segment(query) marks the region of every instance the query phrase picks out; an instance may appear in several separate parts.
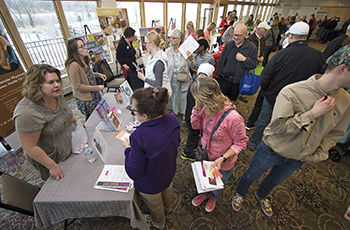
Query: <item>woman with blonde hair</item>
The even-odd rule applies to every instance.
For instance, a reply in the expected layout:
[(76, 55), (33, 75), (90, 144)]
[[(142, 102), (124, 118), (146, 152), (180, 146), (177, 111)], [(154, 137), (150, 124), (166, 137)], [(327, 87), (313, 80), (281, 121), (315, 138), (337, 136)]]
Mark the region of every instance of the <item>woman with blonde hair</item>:
[(211, 39), (211, 35), (213, 31), (214, 31), (216, 27), (216, 23), (213, 22), (212, 21), (204, 31), (204, 36), (207, 41), (208, 41), (210, 47)]
[(188, 21), (188, 23), (187, 23), (186, 27), (185, 40), (188, 36), (192, 35), (191, 36), (196, 39), (195, 36), (196, 29), (195, 31), (194, 26), (194, 25), (192, 21)]
[[(214, 161), (212, 168), (216, 167), (222, 175), (221, 180), (225, 183), (232, 173), (234, 165), (237, 160), (239, 152), (246, 148), (246, 143), (249, 138), (246, 135), (244, 120), (241, 116), (235, 109), (236, 108), (228, 98), (222, 94), (220, 87), (215, 79), (201, 76), (197, 78), (195, 82), (191, 86), (191, 93), (192, 93), (196, 103), (192, 111), (191, 122), (193, 129), (199, 129), (202, 133), (201, 143), (202, 149), (207, 148), (207, 160)], [(223, 189), (207, 193), (203, 193), (197, 196), (192, 201), (193, 206), (199, 206), (204, 200), (209, 199), (204, 209), (208, 212), (212, 212), (215, 207), (216, 200), (218, 200), (223, 191)], [(223, 120), (218, 125), (218, 122), (223, 115), (225, 115)]]
[(158, 86), (167, 88), (169, 92), (169, 97), (172, 93), (170, 83), (167, 71), (167, 65), (168, 59), (164, 51), (159, 48), (160, 42), (161, 44), (161, 39), (159, 35), (156, 31), (149, 31), (145, 36), (145, 45), (147, 50), (150, 54), (147, 60), (145, 71), (145, 75), (139, 71), (138, 74), (138, 78), (144, 81), (144, 88), (150, 87), (158, 87)]
[(277, 47), (277, 42), (276, 42), (279, 32), (278, 23), (280, 22), (276, 16), (271, 22), (270, 26), (272, 27), (266, 32), (266, 33), (264, 36), (266, 41), (265, 42), (265, 52), (264, 57), (263, 66), (266, 66), (270, 53), (276, 51)]

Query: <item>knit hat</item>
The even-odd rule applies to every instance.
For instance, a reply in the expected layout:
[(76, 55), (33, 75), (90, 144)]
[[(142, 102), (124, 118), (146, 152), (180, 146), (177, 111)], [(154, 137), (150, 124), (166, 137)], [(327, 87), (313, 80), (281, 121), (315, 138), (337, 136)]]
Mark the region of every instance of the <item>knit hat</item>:
[(303, 35), (307, 35), (309, 32), (309, 25), (307, 23), (303, 22), (297, 22), (293, 24), (287, 32), (286, 34), (290, 34)]
[(326, 62), (327, 64), (331, 64), (335, 66), (338, 66), (342, 64), (349, 65), (350, 63), (350, 45), (347, 45), (337, 50), (333, 55), (328, 58)]
[(263, 22), (259, 23), (260, 24), (256, 27), (259, 28), (263, 28), (267, 30), (269, 30), (271, 27), (266, 23), (268, 22)]
[(208, 63), (204, 63), (200, 65), (197, 71), (198, 75), (202, 73), (206, 75), (207, 77), (211, 77), (212, 76), (215, 69), (214, 66)]
[(200, 39), (196, 42), (198, 42), (200, 46), (203, 45), (205, 50), (209, 47), (208, 41), (205, 39)]

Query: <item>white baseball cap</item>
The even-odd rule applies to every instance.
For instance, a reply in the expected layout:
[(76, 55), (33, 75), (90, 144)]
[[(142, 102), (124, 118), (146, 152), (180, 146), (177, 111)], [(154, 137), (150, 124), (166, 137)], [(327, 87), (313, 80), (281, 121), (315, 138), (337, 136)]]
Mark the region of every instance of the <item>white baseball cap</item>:
[(260, 24), (256, 27), (259, 28), (266, 28), (264, 29), (269, 30), (271, 27), (266, 23), (268, 22), (263, 22), (259, 23)]
[(309, 25), (307, 23), (303, 22), (297, 22), (293, 24), (287, 32), (286, 34), (292, 34), (303, 35), (307, 35), (309, 32)]
[(202, 73), (209, 77), (211, 77), (212, 76), (215, 69), (214, 66), (208, 63), (204, 63), (199, 66), (197, 71), (198, 75)]

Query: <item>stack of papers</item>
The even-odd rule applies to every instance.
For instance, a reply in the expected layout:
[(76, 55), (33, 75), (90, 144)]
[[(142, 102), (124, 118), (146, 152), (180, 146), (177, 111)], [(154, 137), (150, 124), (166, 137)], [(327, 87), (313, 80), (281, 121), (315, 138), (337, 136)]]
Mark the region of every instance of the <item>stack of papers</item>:
[(114, 191), (123, 192), (127, 193), (129, 190), (133, 188), (133, 180), (129, 178), (129, 177), (126, 172), (125, 169), (124, 165), (105, 165), (99, 177), (94, 186), (94, 188)]
[(202, 193), (217, 190), (223, 189), (224, 188), (224, 184), (221, 179), (222, 178), (218, 177), (214, 178), (214, 173), (210, 176), (209, 176), (212, 169), (212, 164), (215, 162), (211, 161), (207, 161), (199, 162), (198, 161), (191, 164), (198, 193)]

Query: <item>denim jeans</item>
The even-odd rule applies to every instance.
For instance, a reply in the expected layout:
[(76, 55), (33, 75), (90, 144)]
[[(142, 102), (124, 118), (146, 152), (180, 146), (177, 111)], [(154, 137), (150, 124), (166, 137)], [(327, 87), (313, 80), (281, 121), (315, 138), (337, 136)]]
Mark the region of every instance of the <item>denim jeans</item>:
[(261, 141), (262, 139), (264, 130), (267, 126), (270, 123), (273, 109), (269, 102), (264, 97), (261, 111), (259, 117), (259, 119), (255, 128), (254, 132), (250, 141), (250, 147), (252, 148), (256, 148)]
[(260, 185), (257, 191), (257, 195), (261, 198), (265, 198), (271, 191), (274, 187), (281, 183), (290, 176), (298, 169), (304, 164), (298, 160), (290, 159), (283, 157), (277, 154), (269, 147), (262, 141), (261, 142), (256, 151), (252, 161), (249, 168), (243, 175), (238, 185), (237, 191), (241, 196), (245, 196), (249, 188), (253, 182), (257, 179), (265, 172), (272, 167), (271, 171), (265, 178)]
[[(222, 175), (223, 177), (221, 179), (224, 184), (225, 184), (225, 183), (231, 175), (233, 170), (233, 168), (227, 171), (219, 170), (219, 171)], [(218, 200), (221, 195), (223, 191), (223, 189), (219, 189), (221, 190), (217, 190), (209, 192), (211, 196), (212, 199), (216, 201), (217, 200)]]
[(263, 102), (264, 98), (261, 94), (260, 91), (256, 99), (256, 101), (253, 109), (248, 119), (247, 126), (248, 127), (254, 127), (257, 120), (258, 120), (260, 112), (261, 112)]

